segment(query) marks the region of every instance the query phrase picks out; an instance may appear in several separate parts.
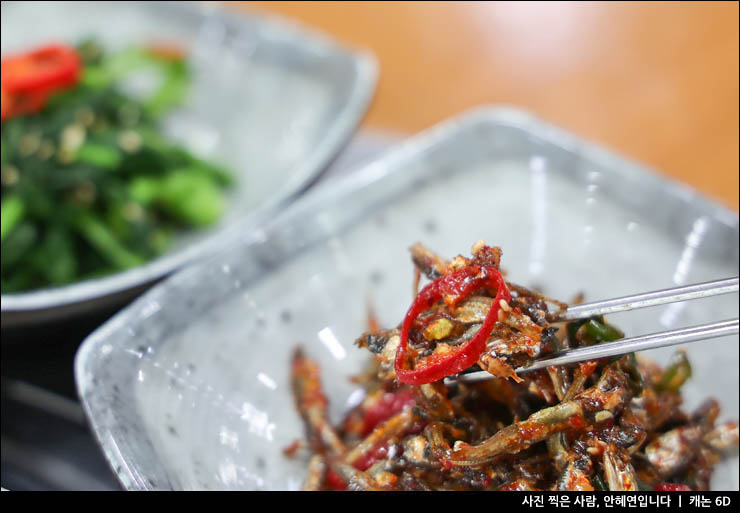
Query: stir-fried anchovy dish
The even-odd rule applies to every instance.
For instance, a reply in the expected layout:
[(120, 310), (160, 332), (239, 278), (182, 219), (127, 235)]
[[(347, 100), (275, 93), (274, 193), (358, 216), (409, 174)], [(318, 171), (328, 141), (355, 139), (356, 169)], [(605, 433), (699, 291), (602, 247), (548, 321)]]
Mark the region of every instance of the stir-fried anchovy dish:
[[(292, 384), (298, 410), (305, 424), (306, 438), (285, 451), (293, 457), (300, 446), (310, 450), (306, 490), (619, 490), (708, 490), (714, 465), (738, 447), (737, 422), (718, 423), (719, 405), (711, 398), (693, 412), (683, 411), (680, 389), (692, 372), (684, 352), (679, 352), (665, 369), (631, 355), (516, 374), (515, 370), (548, 353), (623, 338), (621, 331), (601, 317), (561, 323), (556, 318), (567, 305), (507, 281), (500, 270), (501, 250), (480, 242), (473, 247), (472, 258), (457, 256), (449, 262), (418, 244), (410, 249), (416, 269), (416, 289), (421, 273), (432, 281), (418, 292), (400, 326), (382, 330), (374, 319), (356, 344), (374, 355), (370, 370), (354, 379), (367, 390), (364, 401), (348, 413), (340, 426), (331, 425), (318, 365), (301, 349), (297, 349), (292, 360)], [(492, 379), (470, 382), (443, 379), (466, 370), (486, 370)]]

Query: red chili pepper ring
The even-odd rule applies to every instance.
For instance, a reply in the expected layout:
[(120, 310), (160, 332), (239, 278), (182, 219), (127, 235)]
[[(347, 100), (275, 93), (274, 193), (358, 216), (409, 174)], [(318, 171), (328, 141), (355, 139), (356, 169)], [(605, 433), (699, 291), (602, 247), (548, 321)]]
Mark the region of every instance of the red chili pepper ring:
[(82, 61), (75, 49), (65, 45), (51, 45), (26, 53), (2, 58), (2, 73), (0, 77), (1, 108), (0, 116), (3, 122), (10, 118), (38, 112), (42, 109), (50, 95), (58, 91), (74, 86), (79, 80), (82, 70)]
[(61, 89), (74, 85), (78, 81), (82, 66), (80, 57), (74, 48), (64, 45), (49, 45), (24, 54), (6, 57), (2, 58), (2, 77), (0, 81), (3, 90), (8, 93), (29, 92), (52, 89)]
[[(473, 265), (441, 277), (424, 287), (417, 296), (405, 316), (401, 330), (400, 341), (395, 360), (395, 370), (399, 381), (406, 384), (419, 385), (437, 381), (447, 376), (458, 373), (474, 364), (485, 350), (487, 340), (497, 321), (501, 299), (509, 303), (511, 295), (500, 272), (495, 267)], [(451, 351), (445, 354), (433, 354), (418, 361), (413, 369), (406, 367), (409, 333), (414, 320), (425, 311), (442, 299), (451, 307), (468, 297), (474, 292), (485, 288), (496, 288), (496, 295), (492, 305), (481, 327), (473, 338), (457, 346), (453, 346)]]

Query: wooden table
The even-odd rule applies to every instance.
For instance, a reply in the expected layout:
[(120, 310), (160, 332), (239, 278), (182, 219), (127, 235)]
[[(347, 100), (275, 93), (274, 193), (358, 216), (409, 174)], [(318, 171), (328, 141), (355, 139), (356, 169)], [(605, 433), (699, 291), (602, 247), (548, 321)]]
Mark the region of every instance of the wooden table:
[(738, 2), (644, 3), (620, 3), (354, 2), (253, 2), (259, 9), (290, 17), (329, 33), (341, 42), (373, 51), (381, 66), (378, 91), (363, 126), (412, 133), (472, 106), (488, 103), (504, 103), (522, 107), (549, 121), (645, 163), (664, 174), (687, 183), (734, 210), (738, 210)]

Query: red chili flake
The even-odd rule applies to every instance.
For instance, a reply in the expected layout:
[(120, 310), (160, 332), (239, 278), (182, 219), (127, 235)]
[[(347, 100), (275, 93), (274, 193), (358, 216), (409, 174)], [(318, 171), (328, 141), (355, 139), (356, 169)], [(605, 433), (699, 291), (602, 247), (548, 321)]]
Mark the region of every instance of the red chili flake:
[(547, 428), (543, 426), (534, 426), (528, 427), (524, 426), (524, 427), (519, 428), (518, 432), (522, 440), (527, 440), (539, 437)]
[(412, 425), (405, 431), (404, 436), (408, 435), (417, 434), (423, 431), (423, 429), (427, 426), (427, 422), (423, 420), (419, 419), (414, 421)]
[(524, 484), (519, 481), (521, 480), (515, 480), (515, 481), (508, 483), (504, 485), (497, 490), (502, 491), (525, 491), (527, 488), (522, 485)]
[(586, 423), (584, 418), (580, 416), (575, 416), (571, 418), (569, 422), (572, 427), (576, 429), (580, 429), (584, 427), (585, 427)]
[(287, 456), (290, 457), (294, 457), (299, 449), (303, 446), (303, 442), (300, 440), (296, 440), (293, 442), (287, 447), (283, 449), (283, 453)]
[(491, 478), (487, 475), (483, 475), (479, 480), (480, 486), (485, 489), (489, 486), (491, 482)]
[(341, 476), (336, 472), (332, 470), (329, 470), (326, 475), (326, 484), (331, 490), (338, 491), (343, 491), (347, 489), (347, 485)]
[(364, 415), (362, 437), (366, 436), (374, 430), (377, 426), (405, 408), (415, 405), (414, 393), (412, 388), (406, 388), (393, 392), (385, 393), (381, 398), (367, 409)]
[(448, 471), (452, 469), (454, 466), (447, 458), (442, 458), (441, 457), (440, 462), (444, 470)]
[(692, 491), (692, 489), (684, 484), (672, 483), (659, 483), (654, 486), (654, 491)]
[(354, 462), (353, 466), (359, 470), (364, 471), (371, 467), (375, 462), (384, 459), (388, 456), (388, 448), (387, 444), (382, 444), (375, 447), (359, 459)]
[(596, 369), (597, 367), (597, 362), (595, 361), (588, 361), (579, 364), (580, 368), (582, 374), (586, 377), (590, 376)]

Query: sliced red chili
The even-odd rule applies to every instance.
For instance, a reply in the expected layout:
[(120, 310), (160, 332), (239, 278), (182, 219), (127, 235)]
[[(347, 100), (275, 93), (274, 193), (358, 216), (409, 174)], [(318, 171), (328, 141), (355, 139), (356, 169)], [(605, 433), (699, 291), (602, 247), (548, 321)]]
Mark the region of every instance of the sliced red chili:
[(328, 470), (326, 477), (326, 484), (331, 490), (338, 491), (343, 491), (347, 489), (347, 484), (338, 473), (332, 470)]
[(353, 466), (359, 470), (365, 471), (369, 468), (376, 462), (388, 458), (388, 447), (387, 443), (383, 443), (373, 448), (353, 463)]
[[(401, 330), (400, 342), (395, 361), (395, 371), (400, 382), (413, 385), (419, 385), (440, 380), (447, 376), (458, 373), (474, 364), (485, 349), (487, 340), (497, 321), (500, 308), (500, 301), (510, 302), (511, 295), (500, 272), (495, 267), (473, 265), (441, 277), (424, 287), (414, 300), (404, 319)], [(451, 347), (450, 351), (444, 354), (433, 354), (418, 361), (413, 369), (406, 367), (409, 335), (412, 324), (418, 316), (441, 300), (450, 306), (454, 306), (477, 290), (496, 288), (496, 295), (492, 305), (483, 323), (475, 336), (460, 345)]]
[(0, 88), (1, 99), (0, 97), (1, 109), (0, 117), (2, 121), (18, 116), (35, 113), (41, 110), (49, 97), (49, 92), (42, 90), (38, 91), (9, 93)]
[(12, 104), (12, 99), (10, 95), (4, 91), (5, 90), (0, 89), (0, 117), (3, 122), (8, 118), (11, 117), (13, 105)]
[(2, 59), (2, 77), (0, 82), (3, 90), (10, 93), (26, 92), (64, 88), (75, 84), (79, 79), (82, 66), (80, 57), (74, 48), (64, 45), (49, 45), (31, 52), (7, 57)]

